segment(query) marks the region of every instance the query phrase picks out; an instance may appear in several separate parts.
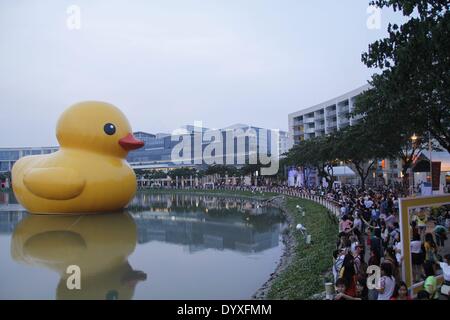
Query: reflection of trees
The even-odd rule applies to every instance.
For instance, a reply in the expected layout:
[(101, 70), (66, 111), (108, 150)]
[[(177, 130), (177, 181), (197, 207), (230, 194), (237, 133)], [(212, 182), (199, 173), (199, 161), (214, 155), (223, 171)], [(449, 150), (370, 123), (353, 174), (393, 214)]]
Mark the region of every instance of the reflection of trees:
[(210, 219), (197, 219), (179, 215), (175, 216), (148, 215), (134, 216), (138, 229), (138, 239), (139, 243), (145, 243), (154, 241), (158, 241), (175, 244), (187, 245), (190, 251), (196, 251), (210, 248), (221, 249), (219, 250), (228, 249), (244, 252), (258, 252), (279, 246), (280, 224), (266, 224), (263, 230), (259, 230), (252, 224), (248, 222), (234, 221), (225, 221)]
[(234, 222), (238, 221), (249, 225), (259, 232), (265, 232), (271, 229), (273, 225), (283, 223), (285, 219), (277, 210), (269, 210), (264, 214), (260, 215), (244, 214), (231, 210), (217, 210), (213, 209), (208, 211), (205, 218), (207, 221), (211, 220), (227, 222)]
[(280, 225), (285, 220), (277, 208), (266, 206), (263, 202), (250, 199), (232, 198), (203, 195), (169, 194), (159, 194), (153, 195), (139, 194), (128, 208), (133, 214), (138, 227), (139, 239), (140, 243), (156, 241), (188, 245), (190, 250), (200, 250), (206, 248), (228, 249), (249, 252), (256, 252), (277, 246), (280, 232)]
[(259, 231), (265, 231), (269, 229), (271, 225), (283, 222), (283, 218), (278, 209), (268, 206), (261, 201), (238, 198), (232, 199), (213, 196), (201, 195), (157, 194), (159, 195), (138, 195), (134, 201), (128, 207), (128, 211), (137, 213), (145, 210), (157, 212), (175, 213), (177, 217), (183, 217), (198, 218), (207, 221), (215, 221), (225, 223), (231, 223), (240, 222), (248, 224)]
[(267, 207), (264, 202), (250, 199), (234, 198), (223, 198), (215, 196), (195, 195), (164, 194), (158, 195), (138, 194), (128, 207), (129, 210), (136, 211), (156, 209), (164, 211), (170, 211), (174, 210), (183, 211), (187, 210), (195, 212), (205, 211), (205, 209), (211, 210), (215, 209), (224, 210), (238, 210), (246, 213), (261, 214), (266, 213), (265, 207)]

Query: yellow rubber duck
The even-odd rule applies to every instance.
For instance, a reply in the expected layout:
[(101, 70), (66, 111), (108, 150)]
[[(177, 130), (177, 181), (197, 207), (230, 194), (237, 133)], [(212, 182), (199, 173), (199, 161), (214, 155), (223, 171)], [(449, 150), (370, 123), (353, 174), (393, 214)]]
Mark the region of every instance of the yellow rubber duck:
[(61, 116), (57, 124), (56, 135), (61, 149), (53, 154), (22, 157), (16, 162), (12, 170), (12, 186), (17, 199), (29, 212), (45, 214), (60, 213), (91, 213), (120, 210), (125, 207), (133, 197), (136, 191), (136, 178), (134, 172), (125, 160), (129, 151), (142, 147), (144, 143), (134, 138), (130, 124), (123, 113), (113, 105), (103, 102), (89, 101), (76, 104), (68, 108)]
[[(128, 260), (129, 256), (134, 252), (137, 241), (137, 229), (136, 224), (130, 214), (124, 211), (107, 214), (95, 215), (67, 216), (29, 215), (18, 224), (13, 233), (11, 243), (11, 255), (16, 262), (35, 267), (43, 267), (57, 272), (60, 279), (56, 289), (56, 299), (71, 299), (132, 299), (137, 283), (147, 280), (147, 275), (143, 272), (132, 268)], [(72, 283), (70, 269), (71, 265), (79, 267), (80, 273), (80, 288), (74, 289), (67, 285)]]

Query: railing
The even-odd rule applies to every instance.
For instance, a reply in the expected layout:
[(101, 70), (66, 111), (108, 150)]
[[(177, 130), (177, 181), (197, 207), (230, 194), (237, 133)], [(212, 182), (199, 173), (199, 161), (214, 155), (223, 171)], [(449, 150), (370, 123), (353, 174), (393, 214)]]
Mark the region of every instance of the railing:
[(283, 194), (288, 196), (299, 197), (299, 198), (313, 201), (325, 207), (326, 208), (338, 218), (340, 214), (340, 206), (338, 202), (327, 199), (324, 196), (309, 194), (305, 192), (302, 192), (295, 190), (291, 191), (286, 191), (280, 192)]
[(212, 189), (216, 190), (235, 191), (251, 191), (256, 194), (264, 192), (276, 193), (282, 195), (299, 198), (312, 201), (317, 203), (323, 206), (327, 209), (338, 219), (340, 215), (340, 204), (333, 200), (327, 199), (327, 196), (317, 195), (307, 191), (291, 188), (281, 187), (269, 188), (265, 187), (243, 186), (215, 186), (211, 188), (201, 188), (203, 187), (193, 188), (188, 186), (181, 188), (173, 187), (170, 189), (197, 190), (208, 190)]
[(316, 114), (315, 116), (315, 120), (323, 120), (325, 116), (323, 112), (322, 114)]
[(306, 127), (305, 129), (305, 133), (314, 133), (315, 131), (315, 127)]
[(320, 125), (316, 125), (315, 128), (317, 130), (323, 130), (325, 128), (324, 124), (318, 124)]

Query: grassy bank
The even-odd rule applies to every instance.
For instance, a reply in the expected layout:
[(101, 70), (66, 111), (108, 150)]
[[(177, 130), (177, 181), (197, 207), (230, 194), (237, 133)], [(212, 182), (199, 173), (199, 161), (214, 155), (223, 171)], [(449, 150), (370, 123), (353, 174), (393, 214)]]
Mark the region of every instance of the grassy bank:
[[(294, 223), (291, 227), (291, 231), (297, 243), (293, 259), (289, 265), (273, 282), (267, 298), (270, 299), (308, 299), (313, 295), (324, 291), (324, 279), (323, 274), (331, 268), (332, 262), (332, 253), (335, 247), (335, 243), (338, 229), (332, 217), (327, 213), (327, 209), (311, 201), (295, 198), (288, 198), (287, 203), (287, 211), (294, 218)], [(299, 223), (306, 227), (307, 231), (312, 237), (312, 243), (307, 246), (304, 236), (299, 232), (295, 230), (295, 225)], [(304, 208), (306, 213), (305, 217), (301, 216), (296, 206), (299, 205)]]
[[(267, 297), (269, 299), (308, 299), (313, 295), (324, 291), (324, 279), (323, 274), (331, 268), (332, 262), (332, 253), (334, 249), (337, 235), (337, 225), (331, 216), (327, 213), (327, 209), (311, 201), (291, 197), (287, 197), (285, 212), (292, 217), (292, 222), (289, 231), (295, 244), (293, 255), (290, 264), (272, 281)], [(147, 191), (150, 193), (179, 193), (202, 194), (209, 195), (266, 199), (278, 195), (274, 193), (253, 193), (249, 191), (203, 190), (156, 190)], [(305, 237), (298, 231), (294, 228), (299, 222), (307, 228), (307, 233), (312, 236), (312, 244), (306, 245)], [(306, 214), (303, 218), (296, 206), (299, 205), (305, 209)]]

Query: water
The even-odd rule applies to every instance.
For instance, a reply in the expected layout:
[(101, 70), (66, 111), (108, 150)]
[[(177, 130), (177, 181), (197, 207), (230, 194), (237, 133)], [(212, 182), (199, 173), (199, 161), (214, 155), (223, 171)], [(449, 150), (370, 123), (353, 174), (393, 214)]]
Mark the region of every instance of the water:
[[(53, 216), (31, 215), (22, 210), (11, 194), (0, 194), (0, 299), (248, 299), (269, 277), (274, 270), (283, 250), (281, 235), (284, 223), (278, 209), (266, 207), (252, 200), (225, 198), (213, 196), (173, 194), (149, 194), (139, 193), (125, 212), (86, 216)], [(72, 265), (79, 266), (81, 271), (81, 290), (68, 290), (67, 284), (71, 279), (66, 268)]]

